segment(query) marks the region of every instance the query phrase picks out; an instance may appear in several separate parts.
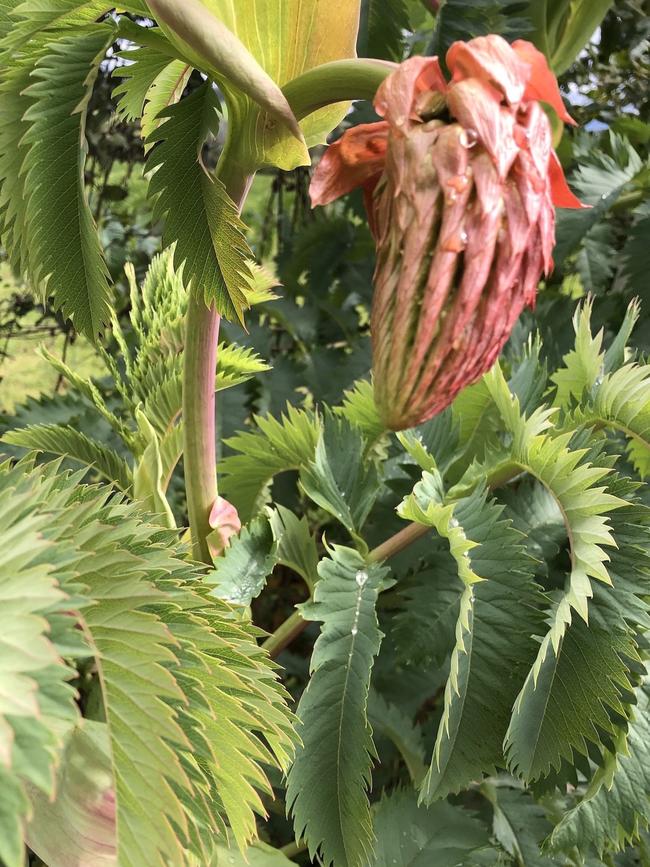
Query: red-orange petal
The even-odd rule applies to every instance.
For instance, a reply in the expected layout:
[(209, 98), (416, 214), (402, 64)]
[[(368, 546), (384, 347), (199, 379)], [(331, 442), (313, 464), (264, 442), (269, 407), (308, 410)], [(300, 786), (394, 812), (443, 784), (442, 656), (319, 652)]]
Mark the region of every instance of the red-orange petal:
[(446, 56), (447, 64), (452, 74), (453, 83), (474, 78), (499, 90), (510, 105), (517, 105), (523, 97), (530, 74), (529, 67), (501, 36), (492, 34), (487, 36), (475, 38), (467, 42), (458, 41), (452, 44)]
[(416, 111), (418, 104), (418, 97), (430, 92), (445, 93), (447, 85), (437, 57), (414, 56), (401, 63), (395, 71), (382, 82), (375, 97), (374, 104), (377, 113), (398, 128), (405, 126), (407, 119), (419, 121), (420, 119)]
[(563, 122), (572, 125), (576, 125), (575, 121), (568, 113), (564, 105), (556, 79), (548, 64), (546, 57), (531, 43), (525, 40), (518, 40), (511, 44), (518, 56), (530, 66), (531, 72), (524, 96), (525, 99), (544, 101), (551, 106)]
[(549, 178), (551, 186), (551, 192), (553, 203), (556, 207), (569, 208), (585, 208), (590, 206), (583, 204), (570, 189), (568, 185), (561, 165), (557, 156), (554, 151), (551, 151), (549, 163)]
[(449, 87), (448, 104), (450, 112), (467, 131), (471, 130), (491, 156), (498, 169), (501, 178), (505, 178), (520, 148), (514, 137), (515, 113), (501, 103), (500, 93), (491, 85), (475, 77), (470, 77), (454, 83)]
[(310, 187), (312, 207), (325, 205), (380, 176), (384, 167), (389, 125), (384, 121), (370, 124), (361, 124), (348, 130), (334, 143), (328, 147), (315, 170)]

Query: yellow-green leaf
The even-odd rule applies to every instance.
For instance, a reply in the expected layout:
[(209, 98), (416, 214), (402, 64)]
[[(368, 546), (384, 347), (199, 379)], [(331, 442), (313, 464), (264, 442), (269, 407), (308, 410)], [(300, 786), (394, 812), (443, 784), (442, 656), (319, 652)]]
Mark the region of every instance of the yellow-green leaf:
[[(320, 0), (237, 0), (195, 0), (232, 32), (269, 77), (281, 87), (308, 70), (327, 62), (355, 57), (360, 8), (360, 0), (346, 0), (342, 3), (325, 3)], [(222, 66), (229, 80), (222, 81), (238, 129), (232, 145), (241, 161), (250, 168), (266, 165), (274, 165), (286, 170), (309, 164), (307, 147), (293, 135), (287, 126), (276, 122), (247, 97), (241, 84)], [(347, 112), (347, 103), (340, 103), (318, 110), (302, 121), (300, 126), (308, 147), (323, 142)], [(161, 5), (163, 0), (149, 0), (152, 10)]]

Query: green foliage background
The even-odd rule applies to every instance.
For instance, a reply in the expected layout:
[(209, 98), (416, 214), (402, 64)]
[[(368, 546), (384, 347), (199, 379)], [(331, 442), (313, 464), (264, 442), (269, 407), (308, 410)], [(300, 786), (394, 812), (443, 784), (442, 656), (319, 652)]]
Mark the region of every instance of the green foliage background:
[[(134, 830), (121, 839), (120, 864), (193, 864), (188, 849), (208, 864), (239, 863), (224, 839), (214, 851), (206, 827), (230, 828), (232, 845), (263, 837), (247, 854), (253, 865), (334, 863), (338, 867), (393, 865), (649, 865), (650, 806), (648, 644), (650, 581), (650, 402), (650, 128), (647, 93), (649, 21), (642, 0), (620, 0), (561, 82), (579, 128), (566, 131), (557, 147), (571, 185), (592, 209), (559, 213), (555, 269), (514, 331), (498, 368), (461, 394), (451, 409), (415, 431), (389, 436), (376, 416), (369, 382), (373, 247), (358, 194), (313, 213), (308, 200), (309, 170), (260, 172), (242, 215), (252, 253), (267, 271), (237, 267), (247, 252), (234, 216), (197, 175), (190, 199), (193, 224), (222, 219), (240, 256), (224, 266), (218, 250), (184, 246), (183, 227), (164, 217), (181, 169), (211, 129), (202, 160), (213, 170), (223, 142), (216, 96), (195, 73), (185, 78), (182, 106), (137, 119), (138, 64), (121, 68), (132, 30), (98, 37), (89, 25), (78, 63), (109, 49), (93, 86), (86, 86), (88, 152), (83, 179), (107, 263), (94, 262), (106, 295), (98, 301), (111, 325), (94, 345), (62, 316), (75, 300), (33, 296), (39, 273), (11, 242), (10, 204), (0, 198), (4, 245), (0, 307), (0, 449), (9, 459), (39, 453), (18, 466), (0, 465), (5, 502), (30, 502), (2, 524), (4, 552), (28, 529), (50, 553), (0, 555), (0, 589), (10, 586), (5, 618), (41, 616), (39, 680), (55, 696), (49, 715), (75, 729), (51, 734), (37, 761), (17, 708), (0, 706), (0, 723), (8, 719), (21, 753), (1, 774), (21, 822), (35, 812), (31, 849), (41, 853), (56, 755), (84, 756), (91, 780), (72, 780), (70, 798), (80, 800), (125, 773), (118, 804)], [(230, 286), (253, 305), (245, 324), (224, 323), (217, 380), (220, 492), (234, 503), (247, 526), (208, 573), (197, 571), (173, 527), (186, 525), (181, 456), (180, 383), (186, 295), (181, 261), (190, 273), (202, 255), (211, 259), (213, 296), (236, 308)], [(148, 813), (129, 802), (131, 790), (145, 802), (156, 786), (135, 772), (143, 747), (110, 722), (127, 712), (96, 673), (102, 650), (72, 639), (64, 617), (67, 606), (90, 612), (85, 642), (100, 618), (125, 560), (139, 564), (122, 595), (143, 597), (129, 617), (154, 623), (145, 677), (177, 711), (182, 691), (194, 702), (180, 725), (164, 714), (151, 751), (161, 768), (181, 727), (209, 766), (211, 743), (223, 745), (221, 774), (211, 775), (179, 750), (189, 787), (172, 784), (149, 809), (184, 831), (173, 845), (163, 827), (148, 836)], [(498, 31), (510, 39), (535, 35), (535, 3), (448, 0), (434, 16), (433, 4), (416, 0), (364, 0), (358, 53), (390, 59), (444, 50), (453, 40)], [(20, 864), (23, 841), (0, 792), (0, 863)], [(293, 617), (296, 637), (279, 655), (282, 686), (258, 645)], [(373, 551), (408, 522), (422, 528), (420, 540), (381, 565)], [(53, 238), (41, 239), (56, 281), (68, 279)], [(116, 685), (148, 646), (145, 640), (116, 662)], [(23, 571), (43, 596), (14, 608)], [(338, 130), (372, 118), (372, 108), (358, 102)], [(205, 670), (226, 659), (225, 683), (197, 673), (201, 653)], [(299, 719), (297, 740), (283, 699), (285, 687)], [(111, 74), (115, 67), (136, 71), (131, 89)], [(167, 241), (178, 240), (176, 262), (157, 255)], [(11, 673), (23, 686), (29, 664), (19, 658)], [(158, 517), (142, 523), (131, 497)], [(227, 721), (205, 734), (211, 709)], [(126, 744), (124, 756), (109, 758), (111, 740)], [(153, 686), (141, 700), (145, 709), (160, 698)], [(52, 79), (43, 73), (40, 87), (51, 100)], [(64, 2), (38, 5), (44, 19)], [(151, 190), (146, 172), (163, 160)], [(42, 335), (47, 351), (35, 356), (32, 346)], [(111, 479), (126, 500), (111, 500)], [(64, 40), (51, 63), (64, 63)], [(91, 312), (79, 331), (94, 331)], [(69, 669), (49, 665), (54, 653)]]

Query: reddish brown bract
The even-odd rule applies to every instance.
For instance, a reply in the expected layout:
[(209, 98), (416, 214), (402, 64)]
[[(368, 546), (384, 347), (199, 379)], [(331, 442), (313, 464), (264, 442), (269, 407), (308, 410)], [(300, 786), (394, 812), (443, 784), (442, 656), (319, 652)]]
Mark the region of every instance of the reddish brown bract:
[(537, 100), (545, 100), (566, 122), (572, 122), (563, 105), (556, 82), (542, 54), (530, 43), (519, 41), (511, 46), (499, 36), (488, 36), (452, 45), (446, 58), (452, 81), (446, 82), (436, 58), (412, 57), (387, 78), (377, 92), (374, 106), (384, 121), (353, 128), (328, 150), (315, 173), (311, 190), (313, 204), (324, 204), (360, 185), (364, 187), (370, 223), (378, 248), (372, 316), (373, 368), (376, 402), (388, 427), (398, 431), (422, 423), (449, 405), (460, 390), (477, 379), (493, 365), (524, 306), (533, 305), (540, 277), (551, 270), (554, 241), (554, 206), (581, 207), (569, 189), (552, 146), (550, 122)]

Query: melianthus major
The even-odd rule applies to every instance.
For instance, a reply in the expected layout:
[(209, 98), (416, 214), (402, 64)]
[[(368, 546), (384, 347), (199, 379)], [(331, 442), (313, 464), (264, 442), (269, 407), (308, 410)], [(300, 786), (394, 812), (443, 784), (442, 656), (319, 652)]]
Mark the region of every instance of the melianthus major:
[[(52, 363), (113, 432), (117, 449), (57, 422), (14, 429), (5, 444), (72, 458), (109, 483), (98, 488), (33, 459), (1, 466), (3, 522), (0, 742), (2, 860), (10, 867), (24, 863), (24, 845), (51, 867), (69, 863), (143, 865), (237, 863), (239, 847), (251, 863), (278, 865), (311, 858), (335, 865), (624, 864), (648, 858), (643, 830), (650, 819), (647, 658), (650, 514), (643, 485), (650, 453), (650, 369), (627, 345), (639, 311), (633, 304), (609, 345), (592, 328), (589, 300), (575, 313), (575, 348), (549, 376), (540, 340), (532, 338), (493, 363), (550, 262), (555, 204), (575, 206), (552, 149), (552, 132), (567, 115), (546, 59), (562, 69), (608, 4), (547, 3), (532, 18), (535, 43), (489, 36), (454, 42), (447, 55), (448, 81), (436, 59), (412, 57), (399, 66), (353, 57), (361, 5), (285, 0), (271, 16), (264, 1), (133, 0), (114, 13), (100, 0), (9, 1), (0, 6), (4, 72), (0, 92), (0, 237), (11, 261), (96, 343), (115, 391), (114, 400), (55, 358)], [(240, 321), (251, 306), (272, 300), (273, 281), (255, 266), (239, 213), (258, 168), (300, 166), (347, 114), (349, 99), (373, 98), (385, 122), (353, 128), (324, 154), (312, 188), (321, 202), (362, 180), (378, 250), (373, 317), (374, 385), (362, 378), (333, 406), (290, 408), (282, 418), (260, 417), (228, 441), (216, 473), (215, 394), (263, 373), (267, 365), (252, 351), (219, 342), (221, 317)], [(85, 109), (96, 69), (117, 39), (130, 63), (120, 68), (119, 113), (142, 122), (155, 213), (164, 221), (163, 252), (140, 288), (132, 271), (130, 321), (118, 322), (83, 183)], [(251, 624), (250, 608), (275, 570), (300, 577), (310, 598), (266, 639)], [(287, 685), (300, 692), (295, 719), (269, 656), (276, 657), (306, 628), (315, 637), (306, 687), (299, 677), (300, 661), (287, 655)], [(190, 529), (179, 538), (170, 487), (182, 456)], [(226, 143), (215, 173), (204, 164), (203, 146), (217, 131), (224, 102), (228, 119)], [(275, 476), (292, 471), (294, 510), (269, 496)], [(296, 843), (286, 842), (288, 829), (254, 820), (281, 805), (292, 817)], [(186, 89), (193, 68), (201, 72), (201, 83)]]

